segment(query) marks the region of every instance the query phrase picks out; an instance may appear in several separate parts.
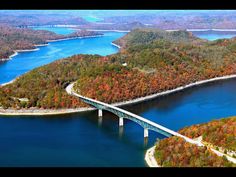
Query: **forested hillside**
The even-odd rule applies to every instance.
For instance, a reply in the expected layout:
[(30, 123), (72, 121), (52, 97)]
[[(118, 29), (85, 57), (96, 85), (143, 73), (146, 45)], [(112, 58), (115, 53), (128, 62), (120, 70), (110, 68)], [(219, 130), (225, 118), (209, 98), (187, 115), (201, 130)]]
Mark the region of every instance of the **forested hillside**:
[(226, 118), (218, 120), (215, 120), (208, 123), (203, 124), (199, 124), (184, 128), (179, 131), (182, 134), (191, 138), (196, 138), (200, 136), (202, 136), (203, 140), (219, 147), (222, 147), (227, 149), (230, 150), (236, 151), (236, 117), (229, 117), (231, 118)]
[(14, 50), (19, 50), (32, 49), (36, 48), (35, 45), (39, 44), (43, 44), (47, 43), (47, 40), (51, 40), (67, 38), (72, 37), (81, 37), (86, 36), (101, 35), (101, 33), (90, 31), (83, 31), (85, 30), (75, 32), (71, 34), (67, 35), (59, 35), (49, 31), (43, 30), (39, 30), (25, 29), (10, 27), (4, 26), (0, 26), (0, 60), (6, 58), (7, 58), (14, 53)]
[[(64, 89), (69, 82), (78, 80), (75, 88), (82, 95), (109, 103), (129, 100), (168, 90), (194, 82), (215, 77), (233, 74), (236, 74), (236, 39), (220, 40), (210, 42), (199, 39), (195, 37), (190, 33), (185, 31), (171, 32), (167, 32), (154, 29), (140, 29), (132, 31), (117, 42), (121, 41), (122, 49), (119, 53), (104, 57), (100, 56), (84, 55), (73, 56), (36, 69), (22, 76), (14, 83), (0, 88), (0, 103), (4, 108), (13, 107), (26, 107), (18, 103), (20, 99), (14, 99), (15, 97), (20, 98), (24, 97), (29, 99), (27, 107), (38, 106), (36, 107), (51, 108), (78, 107), (82, 104), (71, 104), (73, 99), (70, 96), (70, 104), (60, 104), (69, 101), (59, 94), (59, 89), (65, 94)], [(33, 83), (30, 87), (30, 93), (28, 83)], [(43, 95), (39, 92), (44, 89)], [(59, 104), (54, 105), (55, 101)], [(61, 78), (60, 82), (57, 78)], [(54, 98), (59, 96), (59, 99)]]
[(170, 32), (157, 29), (148, 29), (142, 28), (144, 29), (136, 29), (134, 30), (130, 33), (119, 39), (114, 42), (115, 43), (121, 46), (125, 49), (127, 50), (126, 46), (127, 47), (141, 47), (146, 44), (152, 44), (153, 41), (159, 40), (175, 42), (190, 42), (205, 41), (192, 35), (192, 33), (185, 31), (174, 31)]
[[(21, 76), (12, 84), (7, 85), (0, 88), (0, 107), (7, 108), (11, 107), (16, 109), (23, 108), (28, 108), (32, 107), (53, 109), (62, 108), (72, 108), (77, 107), (86, 106), (76, 98), (68, 95), (65, 90), (65, 87), (71, 82), (76, 80), (80, 75), (79, 67), (80, 68), (87, 65), (91, 62), (99, 60), (99, 56), (85, 55), (87, 56), (77, 55), (70, 58), (59, 60), (52, 63), (35, 69)], [(29, 101), (21, 101), (20, 98), (27, 98)]]
[(174, 136), (169, 138), (164, 139), (159, 142), (157, 142), (155, 150), (155, 158), (158, 164), (159, 165), (165, 167), (236, 167), (233, 163), (228, 161), (225, 157), (220, 157), (205, 147), (200, 147), (187, 142), (184, 139), (177, 137)]
[(82, 18), (81, 17), (68, 14), (58, 13), (52, 14), (54, 13), (47, 13), (47, 11), (43, 10), (41, 12), (34, 10), (35, 11), (26, 10), (28, 11), (20, 10), (14, 11), (12, 10), (8, 11), (4, 10), (0, 10), (0, 24), (6, 25), (26, 27), (24, 26), (50, 25), (56, 25), (60, 24), (69, 25), (77, 25), (88, 24), (88, 22)]
[[(155, 153), (155, 157), (158, 163), (163, 166), (187, 166), (198, 167), (211, 166), (215, 167), (224, 166), (235, 166), (235, 164), (229, 163), (225, 157), (220, 157), (205, 147), (199, 147), (195, 145), (191, 144), (180, 138), (173, 136), (174, 137), (167, 138), (159, 141), (156, 146)], [(207, 123), (194, 125), (182, 129), (178, 131), (181, 134), (191, 138), (197, 138), (202, 135), (203, 141), (210, 143), (219, 147), (223, 147), (229, 150), (236, 151), (236, 116), (227, 118), (211, 121)]]
[[(168, 32), (156, 30), (144, 29), (145, 30), (139, 29), (131, 32), (116, 42), (122, 46), (121, 52), (106, 58), (112, 63), (118, 63), (122, 69), (119, 73), (110, 71), (104, 68), (105, 72), (90, 75), (88, 71), (87, 75), (79, 78), (77, 87), (81, 94), (93, 98), (110, 103), (132, 99), (171, 89), (201, 80), (207, 79), (220, 76), (228, 75), (236, 73), (236, 59), (235, 55), (236, 47), (236, 39), (226, 40), (220, 40), (213, 42), (209, 42), (196, 38), (190, 33), (185, 31), (173, 32)], [(91, 72), (101, 69), (93, 65)], [(122, 66), (125, 62), (128, 66)]]

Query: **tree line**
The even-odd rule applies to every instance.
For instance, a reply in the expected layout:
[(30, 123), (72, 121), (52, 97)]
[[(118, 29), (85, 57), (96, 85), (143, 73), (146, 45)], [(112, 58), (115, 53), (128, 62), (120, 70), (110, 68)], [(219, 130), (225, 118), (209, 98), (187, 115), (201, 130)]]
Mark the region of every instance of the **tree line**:
[[(98, 55), (77, 55), (56, 61), (50, 64), (35, 69), (21, 76), (13, 83), (0, 88), (0, 106), (7, 108), (15, 108), (19, 109), (24, 107), (28, 108), (32, 107), (56, 109), (59, 108), (71, 108), (85, 106), (79, 100), (67, 95), (64, 89), (71, 81), (77, 81), (75, 88), (81, 94), (85, 96), (109, 103), (129, 100), (164, 91), (205, 79), (232, 74), (236, 74), (236, 59), (235, 55), (236, 47), (236, 39), (219, 40), (210, 42), (196, 38), (190, 33), (185, 31), (175, 32), (167, 32), (156, 30), (145, 29), (143, 30), (136, 30), (132, 31), (122, 38), (124, 47), (119, 53), (103, 57)], [(29, 98), (27, 104), (19, 100), (19, 98)], [(140, 35), (142, 40), (139, 39)]]

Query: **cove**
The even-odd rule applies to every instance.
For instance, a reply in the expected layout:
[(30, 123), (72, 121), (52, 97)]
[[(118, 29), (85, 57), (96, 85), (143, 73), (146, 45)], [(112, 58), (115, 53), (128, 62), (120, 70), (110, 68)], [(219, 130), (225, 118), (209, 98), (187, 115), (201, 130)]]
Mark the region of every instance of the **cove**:
[(48, 46), (44, 46), (40, 47), (39, 46), (40, 50), (28, 52), (22, 52), (17, 55), (10, 60), (6, 61), (0, 61), (0, 84), (6, 83), (23, 74), (35, 68), (52, 62), (56, 60), (68, 57), (77, 54), (98, 54), (103, 56), (111, 54), (118, 52), (118, 48), (112, 45), (111, 46), (111, 42), (121, 37), (127, 33), (105, 32), (103, 37), (98, 37), (78, 39), (74, 39), (54, 42), (50, 42)]

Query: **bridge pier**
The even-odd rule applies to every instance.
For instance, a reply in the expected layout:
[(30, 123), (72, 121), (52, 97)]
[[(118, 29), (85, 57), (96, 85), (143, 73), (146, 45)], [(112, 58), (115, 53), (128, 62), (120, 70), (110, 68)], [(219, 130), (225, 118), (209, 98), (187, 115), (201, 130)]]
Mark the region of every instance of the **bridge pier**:
[(102, 117), (102, 109), (98, 109), (98, 116), (101, 117)]
[(148, 136), (148, 129), (146, 128), (144, 128), (144, 138), (147, 138)]
[(124, 127), (123, 126), (119, 126), (119, 138), (122, 138), (124, 130)]
[(146, 147), (148, 143), (148, 137), (145, 137), (144, 140), (144, 147)]
[(102, 124), (102, 119), (104, 118), (100, 117), (98, 119), (98, 126), (101, 126)]
[[(119, 116), (124, 116), (119, 118), (119, 128), (123, 128), (123, 123), (124, 125), (123, 119), (124, 117), (133, 121), (137, 123), (144, 128), (144, 138), (148, 138), (149, 134), (148, 129), (155, 131), (162, 134), (163, 135), (168, 137), (174, 135), (172, 136), (177, 136), (183, 138), (188, 142), (194, 144), (196, 144), (200, 146), (204, 146), (199, 142), (180, 134), (179, 133), (162, 126), (156, 123), (142, 117), (129, 112), (120, 108), (96, 100), (85, 97), (76, 93), (72, 91), (71, 93), (75, 96), (79, 97), (81, 99), (86, 103), (98, 109), (99, 122), (101, 123), (102, 121), (102, 109), (109, 111)], [(67, 88), (66, 90), (69, 94), (70, 92), (67, 90), (71, 90)]]
[(123, 126), (124, 123), (123, 118), (124, 117), (119, 117), (119, 126)]

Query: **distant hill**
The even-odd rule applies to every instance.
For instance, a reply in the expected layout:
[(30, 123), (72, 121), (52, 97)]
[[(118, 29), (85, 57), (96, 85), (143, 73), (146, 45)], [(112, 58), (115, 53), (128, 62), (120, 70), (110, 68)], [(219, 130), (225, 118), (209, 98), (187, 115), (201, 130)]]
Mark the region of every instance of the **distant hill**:
[(95, 22), (89, 22), (84, 19), (84, 17), (89, 16), (90, 13), (80, 10), (76, 11), (56, 10), (58, 11), (42, 10), (33, 11), (27, 10), (16, 10), (18, 11), (10, 10), (0, 10), (0, 24), (15, 26), (19, 26), (24, 27), (34, 25), (79, 25), (79, 28), (83, 29), (87, 29), (126, 30), (131, 30), (137, 28), (141, 28), (145, 27), (149, 28), (170, 29), (213, 29), (217, 28), (224, 29), (236, 29), (236, 10), (204, 10), (206, 11), (200, 10), (196, 11), (192, 10), (186, 10), (182, 11), (174, 10), (158, 10), (156, 11), (152, 10), (145, 11), (145, 10), (137, 12), (129, 10), (101, 11), (92, 11), (95, 17), (103, 19), (99, 23)]
[(0, 13), (0, 24), (4, 25), (17, 26), (28, 26), (55, 25), (59, 25), (57, 24), (64, 25), (82, 25), (89, 24), (87, 21), (80, 17), (77, 17), (65, 15), (45, 14), (35, 14), (31, 12), (32, 13), (27, 14), (27, 12), (18, 14), (17, 11), (12, 11), (12, 13), (1, 13), (1, 10)]
[(66, 38), (75, 37), (91, 36), (96, 35), (101, 35), (102, 33), (95, 32), (91, 31), (85, 31), (83, 30), (74, 32), (74, 33), (66, 35), (59, 35), (53, 32), (48, 31), (44, 30), (39, 30), (25, 29), (12, 27), (8, 26), (2, 26), (4, 25), (0, 26), (0, 60), (8, 58), (9, 56), (13, 54), (15, 50), (23, 50), (36, 49), (35, 45), (40, 44), (46, 44), (48, 39), (49, 40), (53, 40)]
[(136, 21), (145, 24), (151, 24), (153, 28), (166, 29), (211, 29), (215, 28), (228, 29), (236, 29), (236, 11), (234, 10), (197, 10), (160, 10), (158, 11), (152, 11), (144, 12), (137, 14), (132, 14), (132, 11), (129, 16), (128, 14), (120, 16), (118, 15), (110, 17), (108, 16), (104, 17), (104, 22), (117, 23), (130, 23)]
[(193, 36), (194, 35), (190, 32), (186, 31), (177, 31), (167, 32), (162, 30), (156, 29), (140, 28), (142, 29), (137, 29), (133, 30), (129, 33), (123, 37), (113, 42), (124, 48), (126, 47), (143, 44), (149, 44), (156, 40), (162, 40), (174, 42), (188, 42), (205, 41)]
[(11, 27), (1, 26), (0, 27), (0, 60), (3, 58), (7, 58), (12, 54), (14, 53), (14, 50), (19, 50), (32, 49), (37, 48), (33, 45), (40, 44), (45, 44), (46, 40), (62, 38), (63, 36), (55, 34), (55, 33), (47, 31), (39, 30), (38, 31), (27, 29), (20, 29)]

